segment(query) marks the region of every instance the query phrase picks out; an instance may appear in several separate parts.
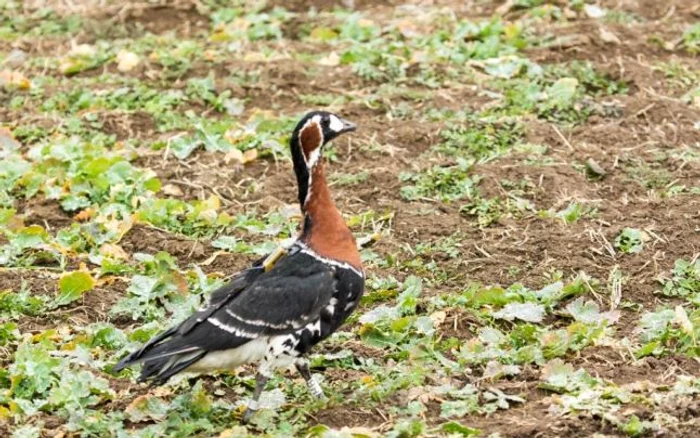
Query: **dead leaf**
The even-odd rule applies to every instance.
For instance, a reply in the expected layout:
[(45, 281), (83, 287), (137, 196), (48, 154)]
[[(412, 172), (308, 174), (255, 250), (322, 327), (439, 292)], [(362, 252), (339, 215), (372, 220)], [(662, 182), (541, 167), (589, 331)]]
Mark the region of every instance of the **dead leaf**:
[(414, 21), (410, 19), (401, 20), (397, 23), (397, 27), (400, 33), (406, 38), (412, 38), (420, 36), (421, 34), (418, 27)]
[(445, 321), (447, 317), (447, 313), (444, 311), (438, 311), (433, 313), (429, 316), (432, 321), (434, 326), (438, 327)]
[(675, 307), (675, 315), (676, 319), (675, 320), (686, 334), (693, 336), (694, 330), (694, 325), (690, 320), (685, 309), (679, 305)]
[(621, 42), (619, 38), (612, 32), (604, 28), (600, 28), (599, 30), (601, 39), (603, 42), (617, 45), (621, 44)]
[(509, 12), (515, 5), (515, 4), (514, 0), (507, 0), (507, 1), (498, 7), (495, 11), (497, 15), (503, 15)]
[(217, 251), (214, 253), (208, 258), (204, 261), (198, 264), (201, 266), (208, 266), (212, 264), (219, 255), (226, 254), (226, 252), (224, 251)]
[(173, 390), (167, 387), (161, 386), (162, 387), (157, 387), (152, 390), (151, 392), (154, 396), (159, 397), (166, 397), (171, 395), (173, 391)]
[(87, 44), (80, 44), (73, 47), (68, 54), (68, 56), (87, 57), (91, 57), (95, 56), (97, 52), (95, 47), (91, 45)]
[(258, 153), (256, 149), (249, 149), (244, 152), (242, 156), (242, 161), (240, 161), (244, 164), (251, 162), (257, 159), (258, 157)]
[(106, 243), (100, 247), (99, 251), (101, 255), (114, 259), (128, 260), (129, 256), (122, 247), (116, 244)]
[(170, 196), (179, 197), (183, 196), (184, 194), (182, 190), (179, 186), (172, 184), (167, 184), (162, 187), (162, 192), (166, 195)]
[(212, 62), (216, 60), (217, 54), (217, 52), (212, 50), (206, 50), (203, 52), (203, 56), (205, 60), (210, 61)]
[(317, 63), (320, 65), (329, 66), (333, 67), (334, 66), (338, 66), (340, 63), (340, 59), (339, 55), (335, 52), (331, 52), (326, 56), (318, 60)]
[(14, 138), (10, 130), (5, 128), (0, 128), (0, 158), (4, 157), (3, 156), (3, 152), (15, 151), (20, 148), (20, 144)]
[(419, 50), (415, 50), (411, 55), (410, 63), (421, 63), (428, 62), (428, 53), (425, 51)]
[(243, 153), (238, 149), (235, 148), (225, 154), (224, 158), (224, 162), (227, 164), (232, 161), (235, 161), (239, 163), (243, 163)]
[(77, 221), (82, 222), (86, 221), (93, 217), (95, 213), (94, 209), (90, 208), (86, 208), (73, 216), (73, 219)]
[(218, 438), (234, 438), (242, 436), (246, 436), (248, 435), (247, 430), (244, 426), (236, 426), (234, 427), (223, 431), (219, 434)]
[(416, 400), (416, 399), (425, 404), (433, 400), (439, 400), (439, 397), (431, 391), (425, 387), (420, 386), (418, 387), (414, 387), (409, 389), (407, 397), (408, 401)]
[(4, 70), (0, 72), (0, 86), (3, 86), (4, 88), (13, 89), (26, 90), (30, 88), (31, 84), (30, 80), (21, 73), (10, 70)]
[(606, 171), (592, 158), (588, 158), (586, 162), (586, 166), (587, 170), (592, 176), (601, 177), (605, 176), (606, 175)]
[(116, 59), (118, 64), (117, 69), (122, 72), (127, 72), (133, 70), (140, 63), (140, 59), (138, 55), (132, 52), (124, 50), (122, 50), (117, 54)]
[(28, 57), (26, 52), (20, 49), (13, 49), (2, 62), (3, 66), (11, 68), (18, 68), (22, 66), (26, 61)]

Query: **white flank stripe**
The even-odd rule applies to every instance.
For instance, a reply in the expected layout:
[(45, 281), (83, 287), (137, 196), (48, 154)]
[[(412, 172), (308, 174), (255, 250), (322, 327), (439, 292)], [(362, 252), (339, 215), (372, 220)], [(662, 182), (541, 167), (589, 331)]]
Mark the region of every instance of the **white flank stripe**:
[(228, 315), (237, 320), (245, 324), (260, 327), (268, 327), (280, 330), (287, 329), (291, 323), (281, 324), (273, 324), (260, 320), (251, 320), (245, 319), (232, 312), (230, 309), (226, 308), (225, 310)]
[(206, 320), (213, 325), (229, 333), (231, 333), (237, 336), (244, 337), (251, 339), (257, 338), (256, 334), (237, 329), (237, 328), (223, 323), (214, 317), (211, 317)]

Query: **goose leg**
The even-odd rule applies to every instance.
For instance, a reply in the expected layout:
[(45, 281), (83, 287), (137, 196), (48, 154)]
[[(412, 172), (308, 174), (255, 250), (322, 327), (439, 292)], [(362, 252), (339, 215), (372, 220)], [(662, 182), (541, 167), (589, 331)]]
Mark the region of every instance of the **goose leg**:
[(269, 379), (269, 378), (259, 371), (256, 375), (256, 384), (252, 400), (249, 403), (243, 416), (243, 422), (246, 423), (248, 422), (258, 409), (259, 399)]
[(299, 373), (305, 380), (308, 388), (312, 395), (316, 398), (320, 400), (325, 400), (326, 398), (320, 385), (314, 376), (311, 374), (307, 360), (303, 360), (298, 360), (295, 364), (296, 368)]

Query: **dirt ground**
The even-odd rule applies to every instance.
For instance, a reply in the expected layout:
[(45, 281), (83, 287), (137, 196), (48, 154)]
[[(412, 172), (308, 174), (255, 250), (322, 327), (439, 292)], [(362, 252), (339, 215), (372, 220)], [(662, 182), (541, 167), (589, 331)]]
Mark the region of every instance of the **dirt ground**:
[[(583, 272), (605, 282), (615, 266), (626, 274), (622, 300), (651, 309), (676, 302), (656, 294), (658, 276), (672, 269), (677, 258), (694, 259), (700, 252), (700, 195), (660, 198), (624, 170), (630, 161), (640, 160), (662, 168), (671, 183), (693, 187), (700, 181), (700, 161), (659, 160), (659, 156), (687, 145), (698, 148), (700, 109), (680, 98), (684, 92), (655, 65), (676, 61), (697, 72), (700, 68), (699, 56), (649, 43), (650, 34), (669, 41), (678, 38), (680, 27), (700, 21), (700, 9), (695, 1), (605, 0), (598, 5), (642, 17), (637, 23), (606, 25), (620, 40), (615, 45), (602, 41), (596, 20), (584, 17), (561, 23), (549, 23), (548, 32), (566, 42), (559, 46), (525, 48), (524, 56), (543, 65), (573, 61), (589, 61), (598, 69), (627, 82), (629, 93), (599, 99), (617, 108), (617, 117), (592, 116), (583, 124), (563, 128), (533, 117), (524, 121), (526, 142), (547, 146), (547, 166), (526, 166), (518, 155), (476, 165), (484, 197), (502, 194), (501, 180), (532, 182), (523, 196), (540, 210), (562, 210), (574, 199), (595, 206), (596, 214), (567, 225), (531, 214), (520, 218), (506, 217), (481, 228), (456, 205), (427, 200), (408, 201), (400, 195), (401, 175), (431, 166), (425, 153), (440, 142), (441, 121), (389, 118), (386, 107), (374, 107), (358, 99), (337, 106), (332, 110), (360, 126), (356, 134), (335, 142), (336, 161), (329, 165), (330, 179), (348, 173), (367, 172), (367, 179), (351, 186), (337, 184), (331, 189), (341, 211), (348, 217), (370, 210), (394, 213), (390, 231), (372, 248), (377, 254), (407, 257), (414, 245), (459, 235), (459, 257), (453, 258), (438, 252), (431, 256), (448, 278), (435, 290), (428, 285), (424, 297), (460, 290), (468, 283), (511, 285), (519, 282), (536, 290), (543, 286), (543, 277), (560, 270), (565, 278)], [(377, 92), (380, 84), (356, 76), (348, 66), (307, 66), (301, 58), (258, 62), (231, 58), (207, 65), (196, 60), (192, 68), (170, 86), (181, 89), (185, 80), (216, 71), (217, 89), (225, 89), (246, 102), (243, 120), (260, 108), (284, 115), (298, 115), (310, 109), (298, 96), (325, 94), (368, 96)], [(222, 199), (222, 210), (235, 217), (251, 209), (268, 212), (295, 201), (291, 162), (264, 158), (245, 165), (224, 162), (219, 155), (198, 151), (184, 161), (163, 158), (163, 152), (145, 150), (133, 164), (154, 170), (161, 182), (177, 185), (186, 201), (217, 195)], [(192, 38), (210, 29), (210, 17), (199, 13), (193, 1), (130, 3), (79, 10), (94, 23), (110, 24), (88, 26), (71, 41), (60, 38), (0, 40), (0, 50), (22, 49), (31, 57), (44, 57), (75, 44), (92, 43), (102, 38), (121, 38), (120, 32), (164, 34), (172, 31), (183, 38)], [(545, 437), (618, 436), (621, 432), (603, 419), (592, 417), (559, 417), (548, 414), (550, 393), (540, 388), (538, 368), (525, 365), (519, 377), (499, 382), (498, 389), (522, 395), (528, 402), (490, 415), (468, 415), (459, 422), (504, 437)], [(700, 376), (700, 362), (679, 354), (635, 361), (609, 346), (598, 345), (566, 357), (567, 361), (617, 385), (644, 382), (660, 385), (670, 384), (677, 373)], [(83, 325), (107, 320), (122, 330), (134, 328), (133, 320), (111, 317), (108, 310), (126, 293), (128, 279), (117, 278), (100, 286), (77, 305), (17, 321), (21, 333), (36, 333), (60, 325)], [(183, 266), (204, 263), (216, 252), (209, 239), (190, 238), (140, 224), (133, 227), (119, 243), (127, 253), (167, 251)], [(342, 405), (319, 409), (308, 423), (338, 427), (365, 427), (384, 432), (391, 423), (393, 402), (407, 395), (402, 389), (376, 408)], [(158, 131), (150, 113), (135, 111), (102, 113), (103, 132), (146, 144), (167, 138), (173, 133)], [(480, 112), (489, 101), (473, 86), (430, 91), (430, 98), (420, 101), (389, 98), (388, 107), (405, 103), (415, 110), (468, 108)], [(38, 197), (20, 201), (16, 208), (28, 224), (40, 224), (48, 230), (59, 230), (75, 220), (54, 201)], [(54, 295), (60, 270), (3, 270), (0, 274), (0, 290), (16, 290), (23, 284), (37, 294)], [(378, 24), (389, 19), (401, 2), (350, 1), (334, 2), (267, 2), (300, 13), (312, 6), (327, 12), (335, 3), (369, 13)], [(481, 19), (494, 13), (503, 2), (437, 0), (421, 3), (452, 10), (458, 18)], [(624, 227), (640, 228), (654, 237), (642, 253), (619, 255), (606, 249)], [(686, 437), (699, 436), (700, 399), (675, 409), (674, 415), (682, 420), (662, 436)], [(282, 28), (286, 51), (319, 53), (333, 48), (330, 43), (310, 46), (298, 37), (304, 17), (297, 17)], [(48, 127), (55, 122), (48, 116), (28, 110), (0, 108), (0, 119), (7, 127), (30, 123)], [(255, 258), (225, 253), (201, 268), (224, 277), (249, 264)], [(466, 340), (474, 336), (468, 317), (455, 310), (440, 329), (440, 337)], [(109, 379), (127, 398), (105, 403), (101, 410), (120, 410), (146, 389), (123, 379)], [(640, 313), (632, 308), (623, 308), (613, 337), (633, 336)], [(606, 172), (604, 179), (592, 179), (571, 164), (595, 160)], [(347, 345), (357, 356), (382, 358), (382, 352), (356, 341)], [(404, 278), (412, 272), (400, 267), (377, 267), (372, 275)], [(81, 80), (100, 73), (118, 73), (113, 63), (75, 75)], [(231, 73), (257, 72), (257, 80), (239, 84), (227, 80)], [(327, 370), (331, 380), (357, 379), (352, 370)], [(647, 406), (624, 406), (643, 420), (653, 418)], [(44, 418), (46, 436), (64, 420), (49, 415)], [(425, 413), (427, 424), (438, 424), (439, 409), (435, 404)], [(124, 75), (151, 82), (147, 70), (138, 68)], [(524, 11), (512, 7), (503, 16), (512, 20)], [(385, 152), (377, 154), (365, 145), (381, 144)], [(68, 269), (77, 267), (77, 260), (68, 260)], [(211, 118), (226, 117), (212, 112)]]

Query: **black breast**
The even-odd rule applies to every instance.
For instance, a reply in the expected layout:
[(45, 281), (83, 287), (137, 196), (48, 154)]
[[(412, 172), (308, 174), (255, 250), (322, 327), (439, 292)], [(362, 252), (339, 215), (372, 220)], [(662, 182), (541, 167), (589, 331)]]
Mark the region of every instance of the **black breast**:
[[(307, 327), (297, 332), (299, 339), (296, 349), (300, 354), (306, 353), (309, 349), (335, 332), (356, 309), (364, 292), (364, 277), (354, 270), (341, 267), (334, 267), (336, 280), (335, 287), (330, 303), (321, 310), (319, 325), (315, 327)], [(320, 331), (315, 329), (320, 327)]]

